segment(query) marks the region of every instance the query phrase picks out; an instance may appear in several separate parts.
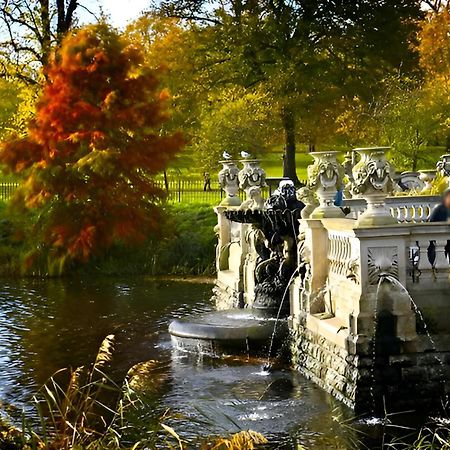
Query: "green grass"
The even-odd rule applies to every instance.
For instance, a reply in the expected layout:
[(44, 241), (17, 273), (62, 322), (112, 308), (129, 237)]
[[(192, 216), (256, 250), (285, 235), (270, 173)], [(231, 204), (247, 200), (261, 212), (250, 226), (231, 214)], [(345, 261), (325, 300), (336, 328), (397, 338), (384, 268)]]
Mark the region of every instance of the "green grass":
[(211, 206), (203, 204), (177, 204), (165, 206), (165, 222), (161, 228), (161, 234), (157, 236), (150, 236), (146, 242), (138, 246), (129, 246), (117, 243), (104, 254), (91, 260), (88, 265), (80, 267), (74, 271), (89, 274), (96, 273), (104, 275), (212, 275), (215, 271), (215, 250), (216, 240), (214, 228), (217, 223), (217, 218)]

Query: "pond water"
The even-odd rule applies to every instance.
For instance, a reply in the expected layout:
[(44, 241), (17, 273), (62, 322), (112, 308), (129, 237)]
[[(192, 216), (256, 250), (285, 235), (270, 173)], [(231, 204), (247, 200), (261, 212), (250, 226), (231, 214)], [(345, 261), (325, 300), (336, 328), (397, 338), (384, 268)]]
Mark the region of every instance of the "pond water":
[[(298, 448), (302, 445), (309, 449), (343, 449), (360, 448), (354, 442), (357, 437), (348, 420), (351, 412), (302, 376), (286, 369), (267, 374), (261, 371), (261, 361), (230, 358), (223, 360), (190, 356), (173, 349), (166, 329), (172, 319), (213, 309), (210, 299), (212, 285), (199, 283), (158, 281), (142, 278), (120, 279), (76, 279), (4, 281), (0, 291), (0, 401), (28, 408), (32, 394), (58, 369), (86, 364), (93, 360), (101, 342), (106, 335), (115, 333), (117, 343), (112, 366), (116, 378), (121, 379), (133, 364), (152, 359), (159, 361), (164, 369), (164, 387), (158, 395), (158, 403), (178, 414), (177, 431), (188, 441), (195, 442), (198, 437), (213, 434), (225, 434), (245, 429), (260, 431), (270, 439), (271, 448)], [(146, 420), (145, 407), (141, 413), (142, 421)]]

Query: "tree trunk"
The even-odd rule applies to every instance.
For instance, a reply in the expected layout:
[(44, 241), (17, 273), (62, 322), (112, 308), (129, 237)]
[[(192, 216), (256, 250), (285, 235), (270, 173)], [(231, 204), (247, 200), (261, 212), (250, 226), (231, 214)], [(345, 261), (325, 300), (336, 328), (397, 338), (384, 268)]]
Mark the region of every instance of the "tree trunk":
[(51, 34), (50, 13), (49, 0), (40, 0), (40, 9), (41, 31), (41, 40), (40, 38), (42, 56), (41, 59), (42, 65), (45, 67), (47, 64), (49, 59), (51, 48)]
[(296, 172), (296, 159), (295, 161), (296, 152), (295, 120), (295, 115), (291, 108), (287, 107), (283, 107), (281, 111), (281, 117), (285, 135), (285, 143), (283, 159), (283, 177), (289, 178), (297, 184), (298, 180)]

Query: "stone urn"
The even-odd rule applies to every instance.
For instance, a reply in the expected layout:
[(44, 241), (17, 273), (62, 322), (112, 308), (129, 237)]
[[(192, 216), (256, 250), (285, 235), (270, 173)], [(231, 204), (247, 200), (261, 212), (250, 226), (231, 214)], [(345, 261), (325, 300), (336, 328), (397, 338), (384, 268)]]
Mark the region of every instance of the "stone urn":
[(225, 191), (226, 197), (221, 201), (220, 206), (238, 206), (242, 203), (238, 195), (239, 191), (239, 178), (238, 180), (239, 170), (235, 161), (231, 160), (225, 160), (220, 162), (223, 167), (218, 175), (218, 179), (220, 187)]
[(385, 202), (386, 197), (391, 194), (394, 188), (394, 182), (392, 178), (394, 172), (393, 168), (386, 158), (386, 151), (390, 147), (375, 147), (371, 148), (361, 148), (355, 149), (361, 156), (360, 160), (353, 169), (354, 185), (353, 191), (356, 195), (360, 195), (367, 201), (367, 210), (358, 218), (357, 227), (364, 227), (396, 224), (397, 222), (392, 216)]
[(314, 159), (314, 163), (307, 168), (308, 178), (308, 186), (317, 196), (319, 200), (319, 206), (314, 209), (310, 216), (311, 219), (344, 217), (342, 210), (334, 205), (337, 192), (343, 188), (342, 179), (343, 181), (343, 168), (337, 161), (337, 154), (340, 152), (332, 151), (325, 151), (321, 152), (314, 152), (310, 154)]
[(437, 170), (433, 169), (429, 169), (431, 170), (419, 170), (419, 177), (420, 179), (423, 183), (423, 187), (422, 192), (430, 192), (432, 188), (432, 184), (437, 175)]
[(436, 166), (437, 170), (442, 176), (446, 178), (450, 188), (450, 154), (445, 154), (443, 155), (442, 155)]
[(243, 168), (239, 172), (239, 187), (244, 190), (248, 199), (250, 199), (250, 191), (252, 187), (262, 188), (266, 187), (266, 175), (265, 171), (261, 168), (260, 163), (262, 161), (255, 159), (246, 159), (239, 161), (243, 164)]
[(424, 183), (420, 178), (420, 172), (412, 171), (405, 171), (400, 174), (398, 182), (402, 189), (408, 191), (414, 191), (418, 192), (422, 191), (424, 187)]

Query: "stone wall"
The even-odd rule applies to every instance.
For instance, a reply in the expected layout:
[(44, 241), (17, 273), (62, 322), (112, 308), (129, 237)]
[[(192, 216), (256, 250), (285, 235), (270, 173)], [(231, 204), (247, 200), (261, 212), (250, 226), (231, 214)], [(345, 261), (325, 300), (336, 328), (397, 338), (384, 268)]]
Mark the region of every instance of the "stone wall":
[[(351, 346), (345, 349), (331, 342), (322, 336), (307, 329), (304, 325), (297, 324), (292, 326), (291, 354), (293, 367), (339, 400), (355, 410), (356, 414), (377, 412), (383, 414), (387, 409), (388, 413), (414, 410), (429, 411), (438, 411), (441, 405), (449, 394), (450, 366), (450, 352), (437, 352), (405, 353), (390, 355), (377, 351), (376, 357), (370, 351), (365, 354), (351, 354)], [(419, 340), (426, 341), (428, 336), (420, 336)]]

